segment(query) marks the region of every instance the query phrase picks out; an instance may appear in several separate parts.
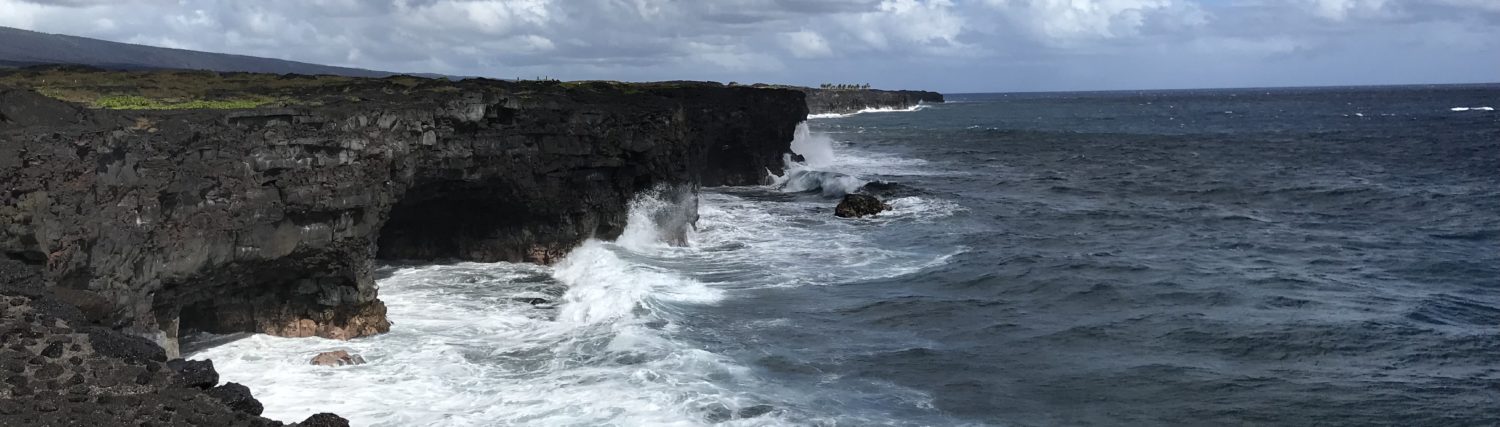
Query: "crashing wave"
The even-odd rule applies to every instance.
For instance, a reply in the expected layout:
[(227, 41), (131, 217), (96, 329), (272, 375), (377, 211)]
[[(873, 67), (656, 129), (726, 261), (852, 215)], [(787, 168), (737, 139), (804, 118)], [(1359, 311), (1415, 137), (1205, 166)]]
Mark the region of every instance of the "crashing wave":
[(819, 170), (832, 165), (834, 158), (831, 138), (826, 134), (812, 132), (805, 121), (797, 126), (790, 149), (799, 157), (784, 156), (785, 174), (779, 176), (772, 174), (769, 178), (773, 187), (785, 192), (818, 192), (825, 197), (839, 197), (859, 190), (866, 183), (848, 174)]
[(869, 113), (907, 112), (922, 110), (930, 106), (924, 103), (919, 103), (912, 106), (903, 108), (893, 107), (875, 107), (867, 108), (851, 113), (831, 113), (809, 114), (806, 118), (811, 119), (845, 118), (860, 114)]
[(1450, 108), (1450, 111), (1456, 112), (1479, 111), (1494, 111), (1494, 107), (1485, 106), (1480, 107), (1456, 107)]
[(773, 185), (780, 190), (784, 192), (800, 193), (805, 192), (817, 192), (825, 197), (835, 198), (859, 191), (865, 182), (849, 175), (835, 172), (821, 171), (809, 169), (799, 164), (793, 163), (798, 166), (789, 166), (786, 175), (774, 178)]

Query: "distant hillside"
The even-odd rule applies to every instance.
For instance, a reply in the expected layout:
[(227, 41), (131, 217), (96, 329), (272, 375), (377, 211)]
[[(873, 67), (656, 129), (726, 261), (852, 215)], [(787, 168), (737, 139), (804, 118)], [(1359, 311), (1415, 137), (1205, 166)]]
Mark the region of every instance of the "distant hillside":
[(66, 35), (43, 33), (0, 26), (0, 66), (17, 67), (44, 64), (78, 64), (110, 69), (134, 70), (143, 69), (185, 69), (286, 74), (324, 74), (357, 77), (386, 77), (397, 73), (352, 68), (338, 67), (267, 58), (156, 47), (116, 42)]

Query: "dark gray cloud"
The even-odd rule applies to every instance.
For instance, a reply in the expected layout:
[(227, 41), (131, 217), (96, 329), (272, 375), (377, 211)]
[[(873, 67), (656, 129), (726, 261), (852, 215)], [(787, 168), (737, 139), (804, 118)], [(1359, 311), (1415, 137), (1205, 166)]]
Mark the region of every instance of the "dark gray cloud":
[(805, 84), (832, 81), (959, 91), (1500, 81), (1500, 0), (599, 0), (0, 0), (0, 25), (161, 46), (234, 53), (386, 70), (508, 77), (544, 75), (567, 79), (772, 81)]

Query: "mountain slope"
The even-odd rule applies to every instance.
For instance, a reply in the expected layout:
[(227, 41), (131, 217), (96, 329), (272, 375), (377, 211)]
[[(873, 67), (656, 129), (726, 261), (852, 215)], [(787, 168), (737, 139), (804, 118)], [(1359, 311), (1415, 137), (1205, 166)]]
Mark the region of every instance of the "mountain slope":
[(43, 33), (0, 26), (0, 66), (24, 66), (42, 64), (78, 64), (113, 69), (193, 69), (221, 71), (310, 74), (327, 74), (358, 77), (386, 77), (397, 73), (351, 68), (329, 66), (275, 59), (157, 47), (108, 41), (74, 36)]

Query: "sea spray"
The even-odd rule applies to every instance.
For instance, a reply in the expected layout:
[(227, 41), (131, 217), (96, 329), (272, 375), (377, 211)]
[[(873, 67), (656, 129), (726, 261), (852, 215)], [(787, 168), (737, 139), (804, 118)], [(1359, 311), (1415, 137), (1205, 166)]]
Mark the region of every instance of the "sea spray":
[(833, 140), (827, 133), (819, 132), (814, 133), (805, 121), (796, 126), (793, 140), (790, 145), (791, 151), (803, 157), (802, 163), (809, 167), (826, 167), (832, 165), (834, 159), (833, 146)]
[(832, 138), (826, 133), (811, 131), (806, 122), (798, 125), (791, 146), (792, 151), (802, 157), (801, 161), (796, 161), (790, 156), (785, 156), (785, 175), (771, 177), (772, 185), (786, 192), (818, 192), (825, 197), (834, 198), (857, 191), (864, 185), (863, 181), (845, 174), (820, 169), (831, 167), (835, 161)]
[[(510, 263), (469, 263), (382, 269), (382, 296), (396, 325), (388, 334), (349, 341), (257, 335), (193, 354), (192, 359), (213, 358), (225, 380), (251, 385), (273, 419), (300, 420), (315, 412), (334, 411), (359, 425), (399, 426), (404, 425), (704, 425), (719, 416), (766, 400), (728, 386), (760, 389), (745, 367), (678, 337), (688, 320), (683, 313), (686, 308), (717, 303), (725, 293), (665, 268), (643, 262), (657, 252), (676, 249), (666, 239), (688, 243), (697, 214), (697, 195), (689, 187), (664, 187), (643, 193), (633, 202), (621, 243), (587, 240), (553, 267)], [(311, 355), (337, 348), (364, 355), (369, 364), (335, 369), (308, 365)], [(755, 425), (784, 424), (775, 415), (761, 415)]]
[(635, 251), (641, 251), (653, 246), (665, 244), (673, 246), (685, 246), (689, 245), (698, 220), (699, 198), (696, 187), (687, 185), (661, 185), (637, 195), (630, 203), (627, 226), (615, 243)]

